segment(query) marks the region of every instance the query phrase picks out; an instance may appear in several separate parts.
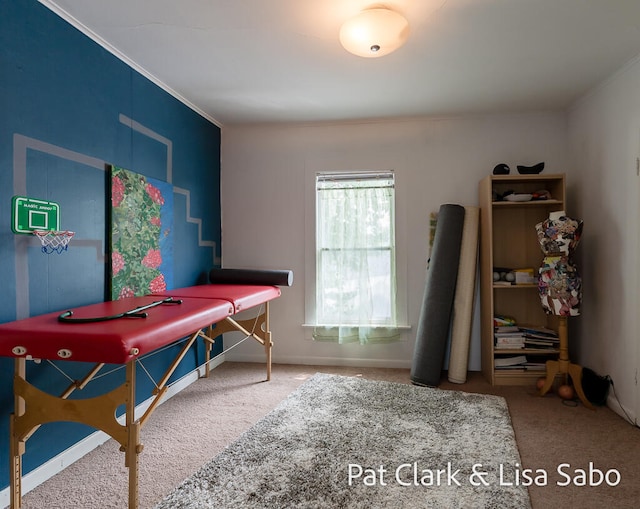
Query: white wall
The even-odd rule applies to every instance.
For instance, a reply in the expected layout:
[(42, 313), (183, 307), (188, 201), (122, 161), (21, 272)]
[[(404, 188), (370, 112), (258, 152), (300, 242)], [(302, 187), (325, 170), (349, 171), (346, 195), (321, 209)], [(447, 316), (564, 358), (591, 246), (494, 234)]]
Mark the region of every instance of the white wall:
[[(342, 364), (399, 367), (410, 367), (418, 318), (424, 290), (425, 262), (428, 254), (429, 215), (445, 203), (477, 205), (478, 182), (499, 163), (508, 163), (514, 173), (517, 164), (529, 165), (545, 161), (545, 173), (567, 172), (566, 117), (564, 113), (539, 113), (338, 124), (235, 126), (222, 130), (222, 241), (223, 267), (288, 268), (294, 270), (294, 287), (283, 289), (283, 296), (272, 305), (272, 327), (275, 345), (273, 353), (275, 363)], [(412, 328), (401, 343), (366, 346), (317, 343), (305, 338), (305, 268), (313, 259), (305, 256), (305, 235), (311, 234), (305, 224), (306, 200), (313, 198), (313, 175), (317, 170), (366, 169), (379, 166), (396, 170), (397, 200), (405, 205), (404, 218), (398, 219), (406, 239), (407, 317)], [(226, 357), (237, 360), (263, 360), (260, 347), (245, 343)], [(476, 305), (476, 317), (472, 340), (471, 370), (480, 370), (478, 312)]]
[[(623, 408), (631, 415), (637, 416), (640, 408), (640, 396), (637, 385), (638, 368), (640, 364), (638, 304), (639, 282), (639, 198), (640, 181), (636, 168), (636, 158), (640, 156), (640, 60), (634, 60), (576, 104), (569, 113), (568, 120), (572, 167), (569, 178), (576, 198), (573, 209), (585, 222), (582, 242), (575, 254), (580, 256), (583, 276), (584, 303), (582, 313), (574, 330), (580, 337), (577, 354), (581, 362), (601, 374), (610, 374), (615, 384), (615, 389)], [(610, 396), (611, 407), (618, 405)]]

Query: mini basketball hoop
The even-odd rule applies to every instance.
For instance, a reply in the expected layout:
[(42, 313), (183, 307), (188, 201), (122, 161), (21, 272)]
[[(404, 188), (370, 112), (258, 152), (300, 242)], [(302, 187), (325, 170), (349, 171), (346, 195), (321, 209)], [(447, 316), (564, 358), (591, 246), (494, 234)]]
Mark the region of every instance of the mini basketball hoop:
[(69, 243), (75, 234), (75, 232), (67, 231), (45, 230), (33, 230), (32, 232), (40, 241), (42, 245), (41, 249), (43, 253), (50, 254), (55, 251), (59, 254), (67, 250)]

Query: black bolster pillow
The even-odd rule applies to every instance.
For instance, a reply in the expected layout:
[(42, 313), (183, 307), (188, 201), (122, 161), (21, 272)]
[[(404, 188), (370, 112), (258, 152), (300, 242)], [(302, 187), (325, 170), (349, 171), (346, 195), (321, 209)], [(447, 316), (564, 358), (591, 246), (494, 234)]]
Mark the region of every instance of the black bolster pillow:
[(212, 268), (209, 273), (209, 281), (213, 284), (234, 284), (257, 285), (292, 286), (293, 282), (293, 270), (270, 270), (250, 269)]

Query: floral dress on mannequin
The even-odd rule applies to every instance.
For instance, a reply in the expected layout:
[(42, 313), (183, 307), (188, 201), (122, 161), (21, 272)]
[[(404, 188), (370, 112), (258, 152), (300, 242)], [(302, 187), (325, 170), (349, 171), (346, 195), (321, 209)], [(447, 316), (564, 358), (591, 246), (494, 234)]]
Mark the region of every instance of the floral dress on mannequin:
[(582, 296), (580, 275), (571, 260), (571, 256), (581, 237), (583, 222), (566, 217), (564, 211), (550, 213), (549, 218), (536, 225), (538, 240), (545, 256), (539, 271), (538, 289), (543, 308), (549, 314), (564, 316), (576, 316), (580, 314), (580, 305)]

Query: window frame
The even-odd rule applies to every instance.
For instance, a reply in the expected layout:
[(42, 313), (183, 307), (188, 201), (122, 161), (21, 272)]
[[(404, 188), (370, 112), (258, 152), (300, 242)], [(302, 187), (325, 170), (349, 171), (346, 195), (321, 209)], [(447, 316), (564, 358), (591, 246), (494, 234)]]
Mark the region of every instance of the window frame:
[[(372, 247), (357, 246), (353, 247), (317, 247), (315, 252), (316, 264), (316, 277), (314, 281), (316, 288), (316, 324), (323, 327), (330, 327), (340, 325), (346, 326), (387, 327), (395, 327), (397, 320), (397, 305), (396, 301), (397, 289), (396, 272), (397, 268), (396, 257), (395, 216), (395, 175), (394, 171), (378, 172), (362, 172), (320, 172), (316, 174), (315, 188), (316, 200), (316, 214), (315, 233), (317, 242), (320, 235), (320, 222), (324, 218), (318, 217), (322, 210), (321, 195), (322, 191), (329, 191), (330, 187), (323, 187), (327, 183), (338, 184), (342, 182), (359, 184), (355, 189), (360, 190), (367, 187), (380, 189), (391, 188), (392, 192), (389, 214), (391, 223), (390, 228), (391, 235), (388, 242), (384, 246)], [(374, 319), (369, 323), (361, 324), (346, 322), (341, 324), (333, 323), (329, 316), (318, 316), (325, 307), (325, 302), (321, 301), (321, 277), (317, 269), (322, 267), (324, 255), (331, 257), (333, 253), (338, 253), (345, 251), (365, 252), (384, 251), (388, 253), (389, 273), (388, 302), (389, 300), (388, 316), (384, 319)], [(339, 187), (337, 189), (348, 189), (348, 185), (343, 188)], [(384, 185), (380, 185), (380, 181), (384, 181)]]
[[(305, 340), (312, 340), (312, 329), (317, 326), (316, 311), (316, 214), (317, 207), (316, 175), (324, 173), (352, 175), (358, 173), (378, 174), (383, 173), (394, 173), (395, 200), (394, 224), (395, 232), (396, 307), (396, 328), (406, 332), (411, 328), (407, 321), (407, 250), (406, 207), (405, 200), (407, 193), (403, 176), (405, 170), (396, 163), (392, 164), (381, 164), (382, 157), (366, 166), (367, 170), (349, 168), (348, 165), (327, 165), (326, 161), (306, 162), (305, 194), (305, 320), (303, 324)], [(429, 232), (425, 232), (426, 239)]]

